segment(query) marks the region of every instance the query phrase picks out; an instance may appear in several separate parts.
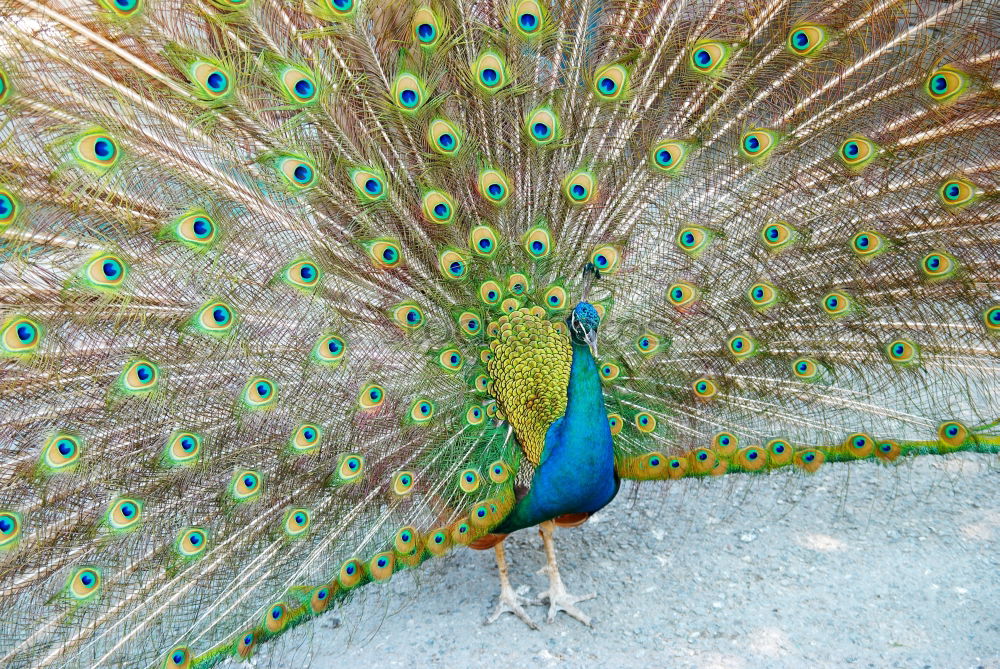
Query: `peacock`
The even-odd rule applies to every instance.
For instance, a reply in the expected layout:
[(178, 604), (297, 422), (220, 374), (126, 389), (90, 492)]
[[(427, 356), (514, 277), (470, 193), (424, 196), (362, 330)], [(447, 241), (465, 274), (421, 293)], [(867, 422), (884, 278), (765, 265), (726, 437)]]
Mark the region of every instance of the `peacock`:
[(494, 620), (507, 611), (535, 627), (509, 577), (503, 543), (510, 533), (538, 527), (546, 553), (548, 621), (561, 612), (590, 625), (588, 595), (572, 595), (557, 569), (553, 529), (581, 525), (633, 480), (641, 493), (687, 477), (807, 475), (828, 463), (870, 460), (889, 466), (922, 454), (1000, 453), (1000, 15), (986, 0), (2, 0), (0, 28), (0, 666), (205, 667), (252, 656), (263, 644), (407, 570), (463, 547), (494, 550), (501, 584)]

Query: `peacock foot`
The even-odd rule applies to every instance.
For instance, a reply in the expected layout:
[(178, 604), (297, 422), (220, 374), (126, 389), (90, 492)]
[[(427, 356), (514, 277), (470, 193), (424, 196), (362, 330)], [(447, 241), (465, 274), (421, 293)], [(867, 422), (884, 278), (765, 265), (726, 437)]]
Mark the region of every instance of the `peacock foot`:
[[(510, 584), (502, 540), (494, 545), (501, 589), (498, 603), (496, 608), (485, 623), (490, 624), (496, 621), (502, 614), (507, 612), (512, 613), (532, 629), (538, 630), (538, 626), (528, 615), (522, 605), (533, 603), (534, 600), (527, 599), (516, 593)], [(523, 586), (523, 590), (527, 591), (527, 586)]]
[(554, 547), (553, 534), (555, 526), (550, 520), (539, 526), (547, 557), (547, 564), (539, 572), (545, 572), (549, 577), (549, 588), (540, 594), (535, 603), (540, 604), (549, 603), (549, 611), (547, 617), (547, 622), (552, 624), (558, 612), (562, 611), (586, 625), (591, 626), (591, 620), (576, 604), (596, 597), (596, 593), (579, 596), (572, 595), (566, 589), (559, 572), (556, 561)]
[[(538, 626), (528, 615), (522, 605), (533, 604), (535, 600), (528, 599), (515, 592), (512, 587), (508, 584), (502, 584), (498, 603), (492, 614), (488, 618), (485, 624), (490, 624), (494, 622), (504, 613), (512, 613), (525, 623), (529, 628), (537, 630)], [(526, 585), (522, 589), (527, 590)]]

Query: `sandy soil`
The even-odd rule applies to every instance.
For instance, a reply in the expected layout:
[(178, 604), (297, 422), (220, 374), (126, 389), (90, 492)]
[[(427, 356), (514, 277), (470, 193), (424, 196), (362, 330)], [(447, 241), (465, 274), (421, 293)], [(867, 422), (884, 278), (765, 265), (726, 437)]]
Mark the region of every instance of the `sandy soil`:
[[(493, 625), (483, 625), (498, 595), (493, 553), (461, 549), (414, 572), (397, 574), (387, 586), (371, 587), (363, 597), (263, 647), (252, 660), (256, 666), (284, 669), (335, 667), (689, 667), (696, 668), (811, 667), (1000, 668), (1000, 468), (995, 457), (955, 456), (922, 458), (890, 469), (873, 463), (828, 466), (812, 477), (782, 474), (660, 484), (625, 491), (589, 524), (556, 532), (561, 570), (568, 589), (577, 594), (597, 591), (597, 598), (580, 605), (595, 618), (591, 629), (561, 613), (553, 624), (545, 624), (545, 608), (528, 609), (542, 629), (533, 631), (509, 614)], [(538, 533), (524, 530), (507, 540), (513, 583), (535, 596), (548, 582), (537, 571), (544, 560)]]

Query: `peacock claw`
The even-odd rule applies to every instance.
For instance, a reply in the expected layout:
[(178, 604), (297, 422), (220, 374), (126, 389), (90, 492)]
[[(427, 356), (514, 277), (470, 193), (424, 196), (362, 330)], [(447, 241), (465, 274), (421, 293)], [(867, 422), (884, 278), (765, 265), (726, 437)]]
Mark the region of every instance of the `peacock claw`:
[[(543, 605), (548, 601), (549, 607), (547, 622), (552, 623), (560, 610), (587, 626), (591, 626), (591, 618), (575, 605), (579, 603), (596, 597), (596, 592), (580, 596), (571, 595), (566, 589), (559, 575), (556, 571), (554, 577), (550, 572), (550, 585), (549, 589), (541, 593), (533, 603)], [(548, 568), (543, 568), (543, 571), (548, 571)]]
[[(528, 615), (522, 605), (534, 603), (535, 600), (527, 599), (516, 592), (508, 585), (504, 586), (502, 583), (498, 604), (485, 623), (490, 624), (494, 622), (504, 613), (512, 613), (525, 623), (531, 629), (537, 630), (538, 626)], [(522, 586), (522, 591), (527, 591), (527, 586)]]

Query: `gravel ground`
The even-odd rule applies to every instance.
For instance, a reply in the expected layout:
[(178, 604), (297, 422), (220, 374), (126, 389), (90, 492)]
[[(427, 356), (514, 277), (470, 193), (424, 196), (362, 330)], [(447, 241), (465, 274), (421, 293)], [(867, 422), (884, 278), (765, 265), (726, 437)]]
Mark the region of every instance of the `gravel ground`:
[[(606, 509), (582, 527), (557, 530), (556, 541), (563, 579), (572, 593), (598, 592), (597, 598), (580, 605), (594, 617), (592, 629), (562, 614), (550, 625), (541, 606), (527, 609), (542, 628), (534, 632), (508, 613), (494, 625), (483, 625), (499, 593), (492, 551), (458, 550), (413, 572), (397, 574), (386, 587), (367, 587), (367, 595), (263, 647), (252, 660), (256, 666), (283, 669), (338, 667), (680, 667), (739, 669), (757, 667), (885, 667), (1000, 668), (1000, 472), (996, 457), (964, 456), (921, 458), (890, 469), (873, 463), (827, 466), (813, 477), (785, 475), (685, 481), (627, 489)], [(507, 540), (512, 582), (533, 596), (546, 587), (546, 577), (536, 572), (545, 559), (536, 531), (521, 531)]]

